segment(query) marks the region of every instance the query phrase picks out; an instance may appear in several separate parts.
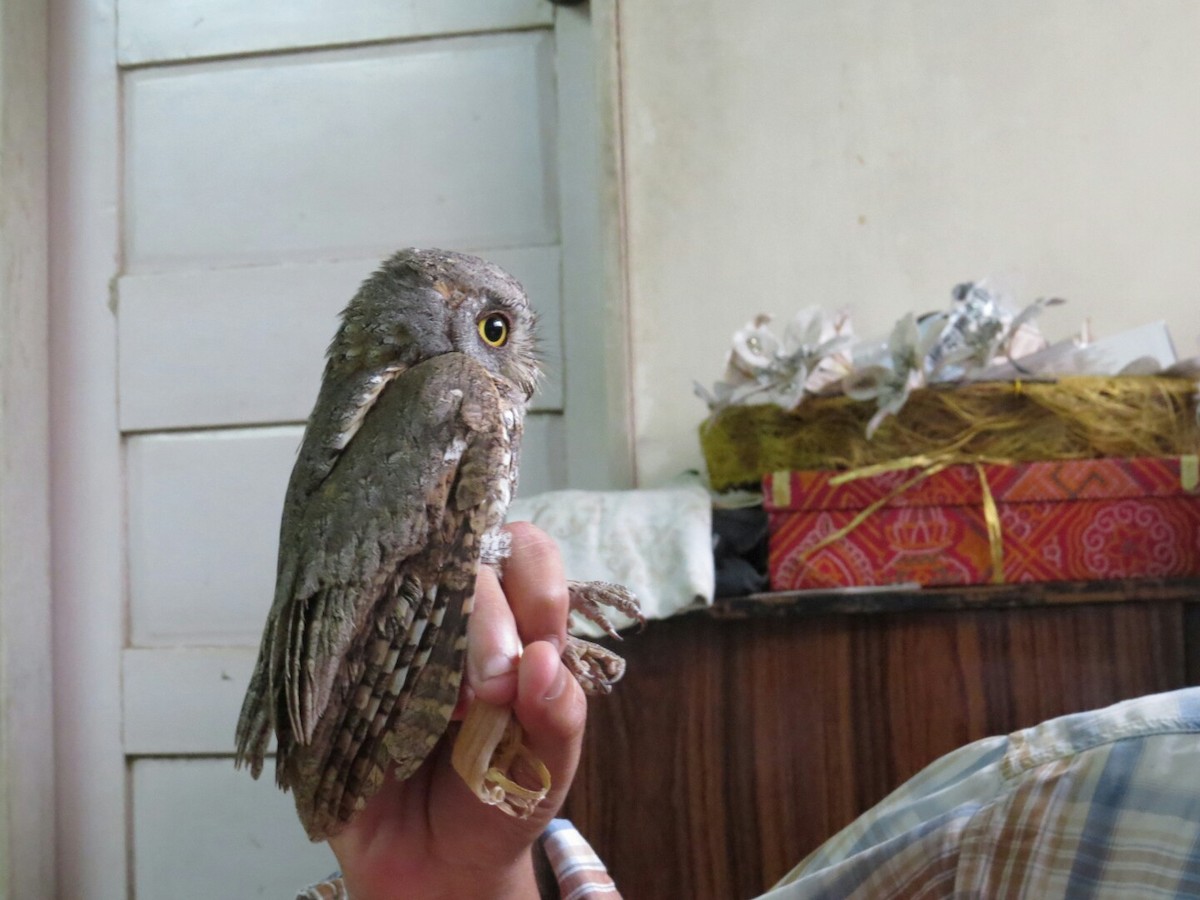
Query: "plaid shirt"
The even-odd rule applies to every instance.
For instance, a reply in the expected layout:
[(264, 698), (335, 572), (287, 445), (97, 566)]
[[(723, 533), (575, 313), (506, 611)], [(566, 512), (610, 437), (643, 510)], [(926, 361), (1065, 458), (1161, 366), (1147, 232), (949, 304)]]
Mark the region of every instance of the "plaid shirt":
[(1066, 716), (1010, 735), (976, 742), (937, 760), (810, 855), (764, 897), (773, 900), (807, 900), (811, 898), (870, 898), (876, 900), (963, 898), (1200, 898), (1200, 687), (1130, 700), (1099, 711)]
[[(1010, 735), (977, 741), (934, 762), (807, 857), (761, 900), (941, 900), (945, 898), (1093, 898), (1200, 898), (1200, 687), (1127, 701), (1105, 709), (1063, 717)], [(564, 900), (613, 900), (620, 897), (600, 860), (569, 822), (556, 820), (541, 839)], [(302, 894), (300, 898), (345, 898), (332, 891)]]

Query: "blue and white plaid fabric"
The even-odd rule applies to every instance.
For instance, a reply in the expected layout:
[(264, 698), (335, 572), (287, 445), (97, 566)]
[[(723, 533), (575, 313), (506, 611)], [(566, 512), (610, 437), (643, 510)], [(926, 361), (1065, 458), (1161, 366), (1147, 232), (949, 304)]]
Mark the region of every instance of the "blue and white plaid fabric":
[(940, 758), (809, 856), (765, 896), (768, 900), (943, 898), (1200, 898), (1200, 687), (1126, 701), (1103, 710), (1066, 716), (1008, 736), (981, 740)]

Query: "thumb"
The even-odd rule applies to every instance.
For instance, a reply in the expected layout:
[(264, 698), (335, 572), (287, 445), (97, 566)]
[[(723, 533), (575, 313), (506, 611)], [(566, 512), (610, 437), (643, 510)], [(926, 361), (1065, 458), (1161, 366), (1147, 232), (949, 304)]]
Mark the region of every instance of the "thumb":
[(586, 698), (580, 686), (562, 662), (554, 645), (547, 641), (538, 641), (526, 646), (518, 670), (518, 688), (514, 711), (525, 733), (529, 747), (547, 767), (551, 776), (551, 791), (536, 812), (537, 818), (548, 822), (560, 809), (572, 782), (578, 765), (587, 712)]

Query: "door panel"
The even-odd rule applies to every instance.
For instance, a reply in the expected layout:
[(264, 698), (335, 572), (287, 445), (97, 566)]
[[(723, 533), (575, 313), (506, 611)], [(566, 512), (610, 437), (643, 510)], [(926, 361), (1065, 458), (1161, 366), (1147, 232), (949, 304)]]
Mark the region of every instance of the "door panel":
[(272, 56), (131, 71), (125, 78), (125, 260), (129, 273), (175, 268), (385, 255), (397, 246), (513, 247), (556, 243), (558, 233), (554, 146), (553, 39), (543, 30)]
[(233, 744), (233, 736), (245, 689), (256, 659), (256, 648), (251, 646), (224, 647), (198, 647), (162, 649), (126, 649), (122, 655), (122, 673), (125, 686), (123, 701), (123, 737), (126, 753), (132, 756), (228, 755)]
[(256, 783), (245, 772), (235, 771), (226, 758), (198, 759), (141, 759), (132, 765), (133, 848), (135, 861), (135, 889), (137, 898), (181, 900), (209, 900), (214, 897), (292, 897), (300, 887), (324, 877), (338, 867), (327, 845), (309, 843), (295, 815), (291, 798), (277, 790), (268, 772)]
[(290, 0), (286, 3), (247, 3), (242, 0), (194, 0), (166, 3), (161, 0), (120, 0), (118, 27), (118, 58), (122, 66), (203, 57), (446, 34), (482, 32), (550, 26), (553, 21), (553, 7), (544, 0), (343, 0)]

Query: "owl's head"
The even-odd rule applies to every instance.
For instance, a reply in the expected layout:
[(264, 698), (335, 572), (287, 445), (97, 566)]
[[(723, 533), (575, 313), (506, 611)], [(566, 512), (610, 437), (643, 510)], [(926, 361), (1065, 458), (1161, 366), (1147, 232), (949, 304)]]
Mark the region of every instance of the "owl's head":
[(540, 376), (536, 350), (536, 317), (519, 282), (497, 266), (479, 258), (452, 251), (404, 249), (387, 260), (363, 285), (342, 314), (342, 325), (329, 349), (329, 367), (338, 374), (408, 368), (440, 354), (458, 351), (475, 359), (501, 383), (516, 389), (526, 401), (532, 396)]

